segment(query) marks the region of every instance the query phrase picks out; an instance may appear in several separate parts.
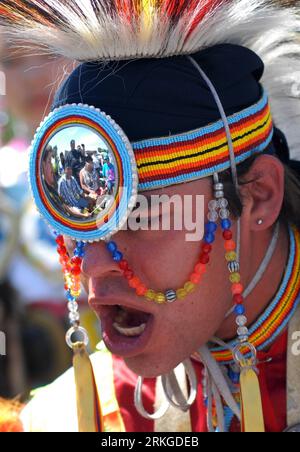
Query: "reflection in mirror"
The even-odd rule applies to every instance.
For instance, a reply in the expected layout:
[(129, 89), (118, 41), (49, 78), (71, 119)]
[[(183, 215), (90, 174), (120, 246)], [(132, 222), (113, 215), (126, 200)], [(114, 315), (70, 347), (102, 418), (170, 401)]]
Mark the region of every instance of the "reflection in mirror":
[(48, 142), (43, 151), (41, 162), (41, 167), (43, 186), (47, 197), (59, 212), (65, 217), (71, 218), (77, 221), (81, 219), (86, 222), (106, 215), (118, 192), (119, 176), (115, 156), (113, 151), (105, 139), (94, 130), (82, 125), (73, 125), (60, 130)]

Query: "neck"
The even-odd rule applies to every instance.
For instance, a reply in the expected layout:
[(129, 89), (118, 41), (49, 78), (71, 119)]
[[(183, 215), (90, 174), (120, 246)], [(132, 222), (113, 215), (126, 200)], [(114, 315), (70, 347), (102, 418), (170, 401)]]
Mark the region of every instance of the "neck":
[[(287, 227), (281, 224), (279, 236), (276, 249), (269, 265), (263, 276), (251, 294), (245, 300), (246, 315), (248, 320), (248, 326), (254, 323), (261, 313), (267, 308), (277, 291), (284, 273), (289, 253), (289, 239)], [(263, 259), (272, 238), (272, 231), (262, 238), (258, 236), (253, 238), (252, 249), (256, 251), (252, 257), (248, 259), (252, 260), (251, 265), (251, 273), (244, 283), (244, 287), (247, 287), (254, 275)], [(237, 327), (235, 323), (235, 314), (231, 314), (228, 318), (224, 320), (222, 326), (216, 334), (219, 337), (225, 340), (231, 339), (236, 336)], [(243, 273), (243, 264), (241, 268)], [(232, 307), (230, 303), (229, 308)]]

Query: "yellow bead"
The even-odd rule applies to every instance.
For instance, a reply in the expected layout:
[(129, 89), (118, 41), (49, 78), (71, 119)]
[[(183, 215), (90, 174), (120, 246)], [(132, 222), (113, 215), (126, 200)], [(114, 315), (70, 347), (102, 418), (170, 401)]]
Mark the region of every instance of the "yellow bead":
[(225, 256), (226, 261), (230, 262), (238, 260), (237, 259), (237, 253), (233, 251), (229, 251), (231, 252), (227, 252)]
[(178, 289), (176, 293), (177, 293), (177, 298), (179, 299), (183, 299), (187, 296), (187, 292), (186, 290), (182, 288), (183, 289)]
[(162, 293), (157, 293), (155, 297), (155, 302), (159, 304), (162, 304), (166, 302), (166, 298), (164, 294)]
[(156, 294), (154, 290), (150, 289), (146, 292), (145, 297), (150, 301), (154, 301), (156, 296)]
[(229, 278), (231, 283), (239, 283), (241, 279), (241, 278), (240, 274), (236, 272), (237, 273), (233, 273), (229, 276), (231, 277)]
[(193, 292), (195, 290), (196, 286), (196, 285), (191, 282), (188, 282), (184, 285), (184, 289), (188, 294)]
[(77, 298), (81, 295), (81, 291), (71, 291), (71, 293), (72, 297)]

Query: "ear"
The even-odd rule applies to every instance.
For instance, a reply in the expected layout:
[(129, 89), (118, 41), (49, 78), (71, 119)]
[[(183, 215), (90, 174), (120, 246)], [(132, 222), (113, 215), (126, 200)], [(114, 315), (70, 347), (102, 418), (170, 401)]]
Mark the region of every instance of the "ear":
[[(283, 204), (285, 183), (285, 176), (284, 167), (278, 158), (268, 155), (261, 155), (255, 160), (250, 169), (244, 177), (241, 182), (240, 188), (245, 214), (248, 218), (249, 226), (252, 231), (261, 231), (270, 227), (277, 221)], [(262, 224), (257, 223), (262, 219)]]

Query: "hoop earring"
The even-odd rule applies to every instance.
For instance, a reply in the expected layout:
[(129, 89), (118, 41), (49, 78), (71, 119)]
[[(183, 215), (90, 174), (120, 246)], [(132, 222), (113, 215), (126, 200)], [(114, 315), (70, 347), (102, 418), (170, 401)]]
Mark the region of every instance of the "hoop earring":
[(137, 383), (135, 388), (134, 399), (135, 406), (140, 415), (147, 419), (152, 420), (156, 420), (162, 418), (166, 413), (170, 406), (168, 400), (165, 400), (157, 411), (151, 414), (152, 413), (147, 412), (143, 405), (142, 398), (142, 387), (144, 379), (145, 378), (139, 377), (138, 378)]
[(182, 363), (184, 367), (187, 376), (189, 380), (191, 391), (187, 400), (181, 389), (176, 376), (174, 370), (169, 374), (162, 377), (162, 383), (165, 394), (168, 401), (172, 406), (184, 412), (187, 412), (195, 401), (197, 394), (197, 377), (194, 368), (190, 359), (187, 359)]

